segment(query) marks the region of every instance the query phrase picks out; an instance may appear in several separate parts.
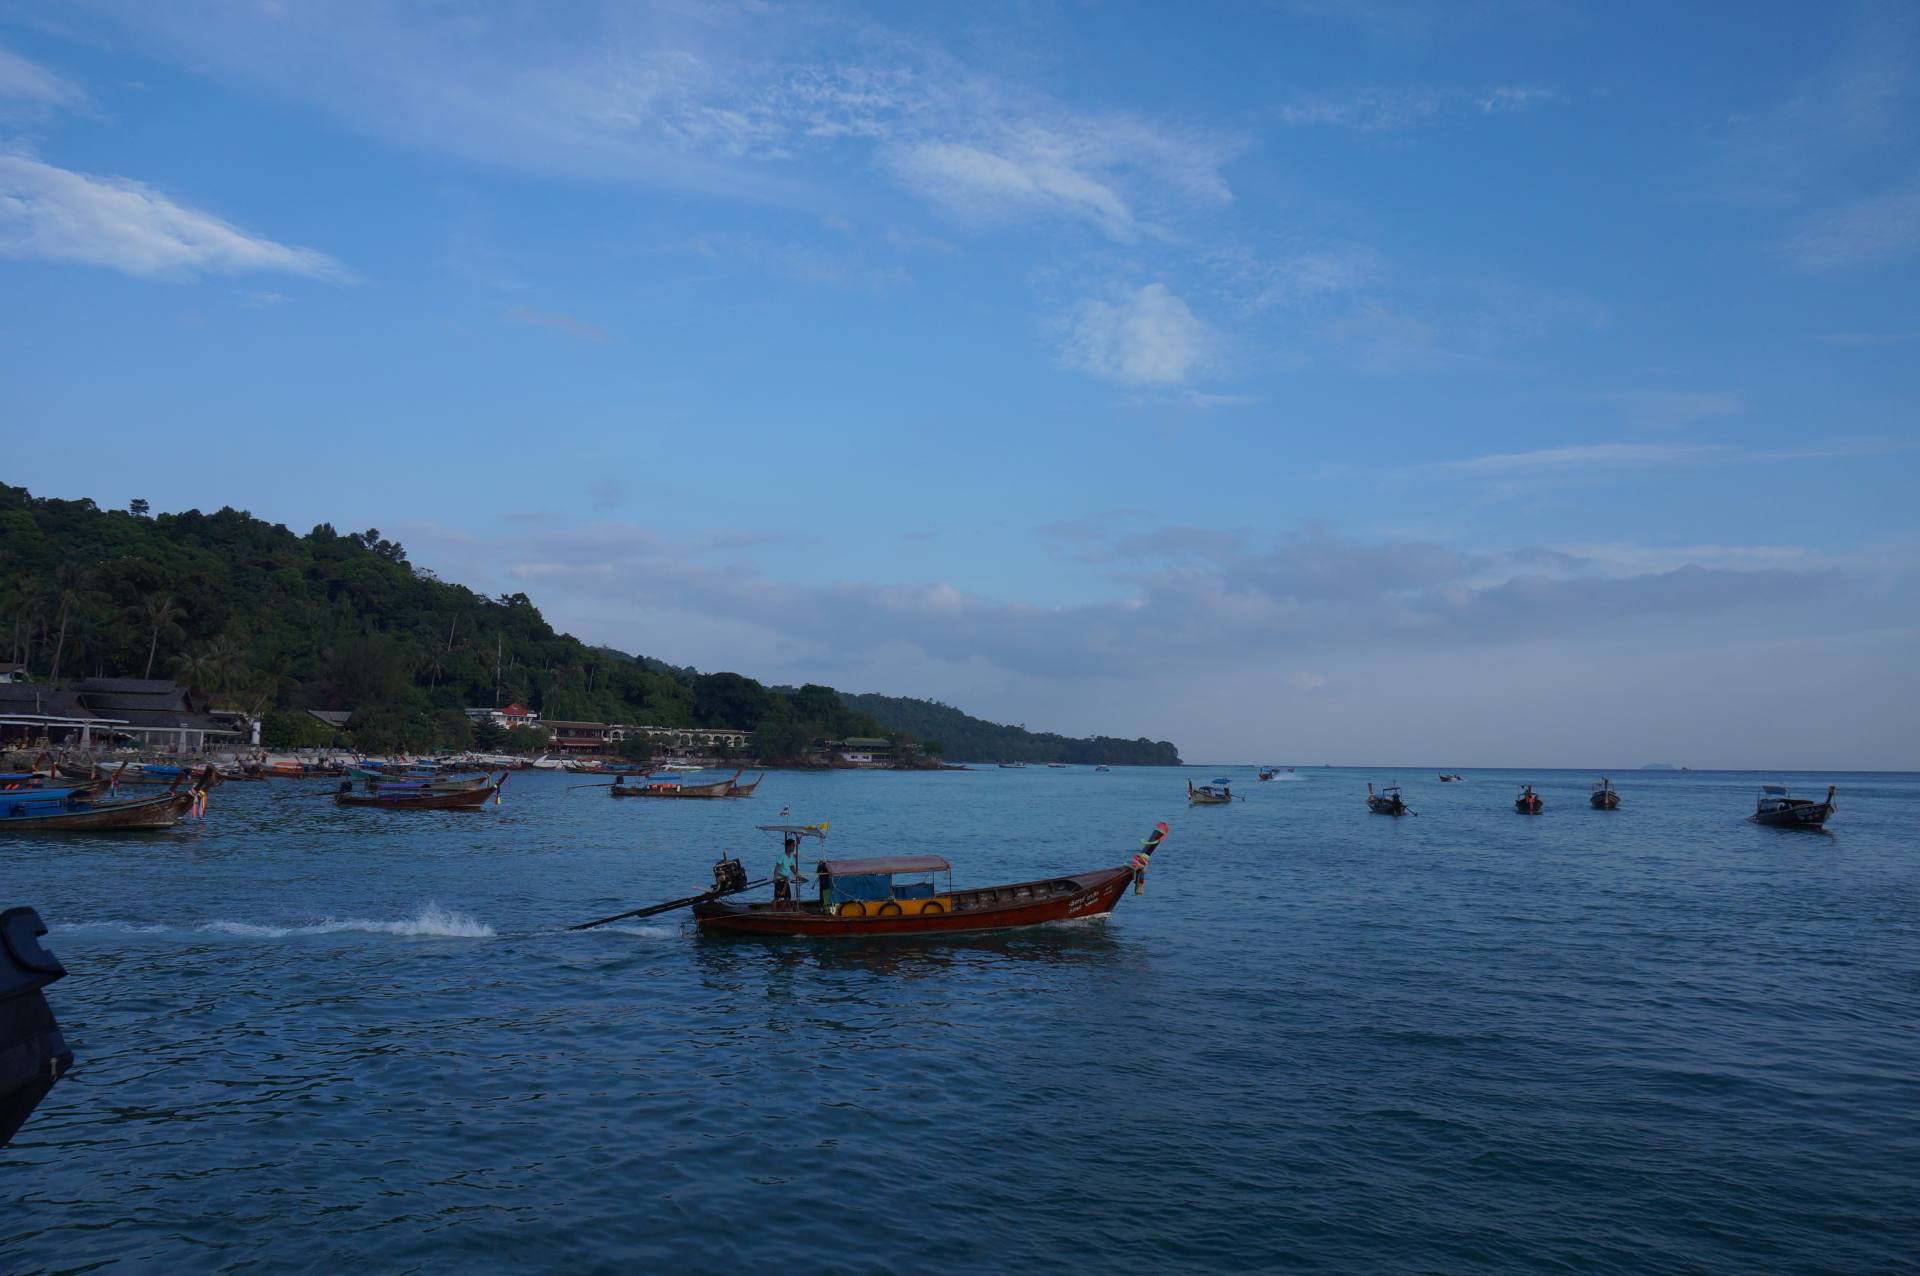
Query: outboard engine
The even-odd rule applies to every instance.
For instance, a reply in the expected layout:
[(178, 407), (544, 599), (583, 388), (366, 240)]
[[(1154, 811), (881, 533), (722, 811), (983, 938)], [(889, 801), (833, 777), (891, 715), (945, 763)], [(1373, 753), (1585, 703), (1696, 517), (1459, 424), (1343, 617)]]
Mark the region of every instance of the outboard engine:
[(37, 942), (48, 930), (33, 907), (17, 907), (0, 912), (0, 1148), (4, 1148), (60, 1076), (72, 1066), (73, 1056), (66, 1046), (41, 989), (67, 973), (56, 957)]
[(714, 894), (728, 894), (737, 892), (746, 888), (748, 880), (744, 865), (740, 860), (729, 858), (724, 853), (722, 857), (714, 866)]

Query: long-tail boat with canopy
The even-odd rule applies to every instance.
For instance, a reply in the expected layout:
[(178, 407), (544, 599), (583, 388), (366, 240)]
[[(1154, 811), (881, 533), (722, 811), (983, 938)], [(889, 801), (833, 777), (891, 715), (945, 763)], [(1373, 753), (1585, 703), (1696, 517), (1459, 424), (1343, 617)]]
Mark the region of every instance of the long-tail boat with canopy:
[(812, 899), (797, 890), (791, 899), (746, 903), (729, 898), (772, 880), (749, 881), (741, 861), (724, 856), (714, 867), (714, 888), (695, 896), (584, 923), (577, 930), (689, 906), (701, 934), (774, 938), (866, 938), (931, 937), (1012, 930), (1052, 923), (1107, 917), (1166, 833), (1163, 824), (1143, 847), (1134, 863), (999, 885), (956, 888), (948, 860), (938, 855), (907, 854), (841, 859), (825, 858), (825, 825), (767, 825), (760, 829), (796, 843), (812, 837), (821, 843), (820, 857), (814, 864)]

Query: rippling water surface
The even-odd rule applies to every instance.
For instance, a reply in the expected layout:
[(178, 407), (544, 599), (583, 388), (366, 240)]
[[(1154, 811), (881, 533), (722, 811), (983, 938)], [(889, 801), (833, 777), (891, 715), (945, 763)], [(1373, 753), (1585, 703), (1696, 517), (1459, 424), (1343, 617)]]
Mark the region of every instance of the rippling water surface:
[[(1182, 771), (1033, 769), (925, 775), (773, 773), (752, 799), (723, 803), (616, 801), (563, 775), (517, 774), (503, 806), (469, 814), (338, 811), (316, 783), (231, 784), (217, 791), (207, 827), (123, 838), (0, 838), (0, 903), (38, 906), (70, 975), (49, 992), (79, 1062), (0, 1159), (0, 1269), (897, 1271), (1842, 1272), (1913, 1270), (1920, 1247), (1920, 776), (1783, 777), (1810, 795), (1837, 781), (1841, 811), (1827, 836), (1751, 825), (1755, 775), (1621, 774), (1622, 810), (1591, 812), (1585, 774), (1477, 772), (1444, 787), (1430, 775), (1317, 769), (1267, 784), (1236, 770), (1244, 803), (1188, 810)], [(1120, 864), (1157, 818), (1173, 825), (1144, 898), (1125, 897), (1110, 922), (958, 942), (701, 941), (669, 917), (570, 935), (564, 924), (702, 888), (717, 850), (744, 851), (759, 872), (778, 847), (753, 829), (786, 803), (804, 820), (830, 819), (835, 853), (938, 852), (972, 885)], [(1369, 816), (1365, 780), (1405, 783), (1414, 818)], [(1546, 814), (1521, 818), (1509, 805), (1519, 780), (1542, 788)]]

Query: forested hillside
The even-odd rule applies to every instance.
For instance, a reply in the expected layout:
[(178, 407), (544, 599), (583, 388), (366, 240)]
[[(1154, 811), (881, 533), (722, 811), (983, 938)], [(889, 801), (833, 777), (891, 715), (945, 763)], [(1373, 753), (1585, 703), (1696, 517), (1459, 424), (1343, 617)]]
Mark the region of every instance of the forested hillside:
[(38, 680), (98, 675), (173, 677), (238, 708), (268, 713), (274, 743), (296, 743), (321, 727), (297, 709), (350, 710), (354, 740), (364, 747), (462, 747), (473, 741), (463, 708), (521, 702), (547, 718), (754, 729), (765, 757), (798, 757), (812, 737), (889, 734), (866, 715), (850, 710), (832, 689), (813, 685), (779, 694), (740, 674), (681, 672), (556, 633), (524, 593), (489, 598), (409, 564), (404, 548), (372, 529), (342, 534), (324, 523), (303, 536), (235, 509), (150, 516), (144, 501), (126, 510), (102, 510), (91, 501), (39, 498), (0, 483), (0, 644)]
[(1072, 738), (1052, 733), (1033, 733), (1020, 726), (1005, 726), (974, 718), (957, 709), (935, 701), (870, 694), (847, 694), (842, 697), (850, 707), (870, 716), (887, 729), (938, 742), (945, 757), (978, 761), (1068, 762), (1088, 764), (1181, 765), (1177, 749), (1168, 741), (1130, 740), (1110, 737)]

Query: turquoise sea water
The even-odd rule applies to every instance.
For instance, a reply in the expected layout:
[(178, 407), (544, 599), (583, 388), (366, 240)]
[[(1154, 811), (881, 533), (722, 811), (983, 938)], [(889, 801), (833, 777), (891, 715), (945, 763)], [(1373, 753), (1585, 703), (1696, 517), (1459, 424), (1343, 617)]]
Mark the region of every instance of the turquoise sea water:
[[(502, 806), (471, 814), (336, 810), (323, 783), (279, 782), (217, 789), (208, 826), (145, 838), (0, 837), (0, 903), (38, 906), (70, 976), (48, 991), (79, 1062), (0, 1159), (0, 1271), (850, 1271), (1855, 1272), (1913, 1270), (1920, 1238), (1920, 776), (1619, 773), (1620, 812), (1588, 809), (1589, 774), (1478, 772), (1445, 786), (1428, 773), (1311, 769), (1272, 783), (1212, 768), (771, 775), (753, 799), (722, 803), (616, 801), (568, 776), (516, 774)], [(1121, 864), (1156, 819), (1172, 824), (1144, 897), (1126, 896), (1110, 921), (966, 942), (817, 943), (699, 940), (669, 917), (576, 935), (561, 925), (702, 888), (718, 850), (744, 851), (759, 876), (778, 847), (753, 829), (790, 803), (796, 820), (829, 820), (835, 853), (938, 852), (972, 885)], [(1829, 835), (1765, 829), (1746, 820), (1761, 778), (1841, 793)], [(1232, 774), (1245, 802), (1189, 810), (1183, 781)], [(1365, 781), (1403, 784), (1415, 817), (1370, 816)], [(1540, 818), (1511, 810), (1522, 780), (1546, 797)]]

